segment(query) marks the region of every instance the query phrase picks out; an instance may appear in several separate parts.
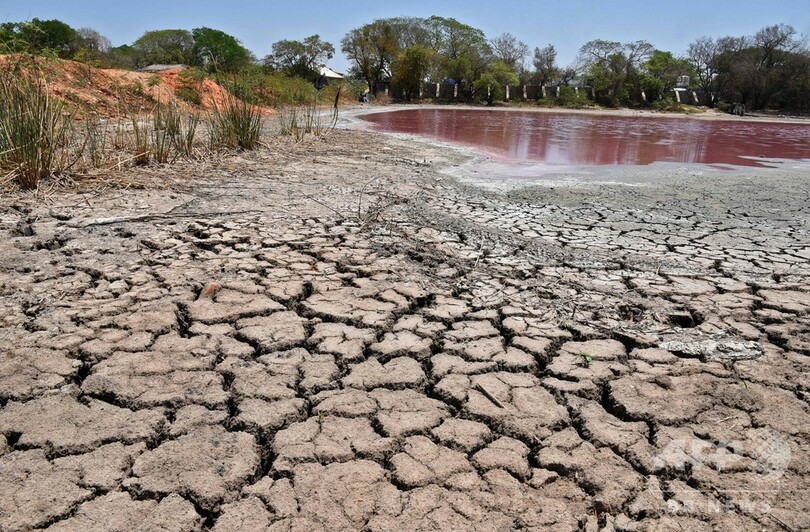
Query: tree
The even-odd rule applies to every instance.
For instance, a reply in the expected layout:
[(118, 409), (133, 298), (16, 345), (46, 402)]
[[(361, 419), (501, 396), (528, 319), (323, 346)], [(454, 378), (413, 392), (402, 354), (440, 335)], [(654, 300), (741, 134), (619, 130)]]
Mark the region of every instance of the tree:
[(392, 62), (398, 51), (397, 40), (393, 26), (384, 18), (358, 28), (353, 29), (341, 40), (341, 49), (353, 63), (352, 72), (366, 81), (372, 91), (376, 94), (378, 82), (383, 80), (391, 75), (390, 68)]
[(560, 84), (563, 85), (568, 86), (576, 80), (578, 76), (578, 69), (576, 65), (569, 65), (568, 67), (562, 68), (558, 70), (558, 79)]
[(35, 18), (29, 24), (24, 25), (24, 31), (27, 35), (26, 39), (32, 46), (35, 50), (53, 50), (57, 52), (60, 57), (70, 57), (73, 52), (71, 45), (74, 41), (76, 32), (72, 27), (65, 23), (56, 19), (48, 20), (42, 20)]
[(204, 67), (208, 70), (214, 72), (235, 72), (250, 63), (251, 55), (238, 39), (222, 31), (205, 27), (193, 29), (191, 33), (194, 41), (192, 51), (196, 64)]
[(272, 45), (272, 54), (264, 59), (264, 64), (300, 77), (311, 79), (317, 74), (317, 67), (334, 56), (335, 50), (332, 44), (321, 40), (320, 36), (316, 34), (306, 38), (302, 41), (281, 40)]
[(111, 40), (90, 28), (80, 28), (75, 31), (74, 41), (71, 46), (73, 50), (72, 56), (74, 60), (87, 63), (96, 66), (101, 66), (106, 63), (109, 64), (109, 54), (112, 48)]
[(470, 83), (479, 77), (487, 67), (492, 51), (490, 45), (482, 31), (460, 22), (455, 19), (433, 16), (425, 21), (429, 32), (431, 45), (437, 52), (439, 60), (437, 72), (440, 76), (453, 79), (460, 83)]
[(753, 39), (753, 44), (761, 49), (762, 53), (762, 64), (767, 69), (773, 68), (780, 52), (793, 52), (799, 49), (802, 43), (801, 40), (795, 38), (797, 32), (791, 25), (779, 24), (763, 28), (756, 33)]
[(719, 98), (729, 102), (741, 103), (750, 109), (758, 109), (768, 107), (802, 109), (810, 105), (809, 83), (810, 73), (810, 55), (803, 40), (797, 38), (796, 30), (789, 25), (780, 24), (763, 28), (751, 37), (727, 37), (717, 40), (717, 48), (712, 65), (715, 73), (713, 87)]
[(533, 63), (535, 68), (537, 81), (541, 87), (544, 86), (557, 76), (561, 72), (556, 63), (557, 53), (554, 46), (550, 44), (542, 49), (535, 47)]
[(474, 84), (477, 91), (485, 91), (487, 94), (487, 99), (488, 105), (492, 105), (494, 100), (502, 100), (505, 95), (505, 85), (516, 85), (519, 81), (518, 75), (514, 71), (511, 66), (502, 61), (494, 61)]
[(675, 87), (679, 77), (684, 76), (694, 77), (694, 70), (688, 60), (674, 57), (671, 52), (655, 50), (648, 60), (642, 65), (644, 76), (642, 83), (642, 87), (646, 94), (649, 103), (660, 99)]
[(641, 64), (647, 61), (654, 51), (653, 45), (645, 41), (639, 41), (624, 44), (612, 41), (594, 40), (582, 46), (580, 50), (580, 60), (584, 67), (587, 78), (597, 95), (606, 103), (610, 105), (627, 104), (631, 102), (630, 88), (637, 88), (638, 75)]
[(433, 50), (421, 45), (416, 44), (408, 47), (398, 54), (397, 58), (392, 65), (394, 76), (392, 82), (399, 89), (403, 90), (405, 94), (405, 99), (410, 100), (414, 97), (419, 95), (421, 87), (430, 68), (434, 54)]
[(376, 20), (359, 28), (352, 29), (341, 41), (341, 49), (353, 63), (351, 73), (366, 80), (370, 87), (376, 91), (377, 82), (397, 77), (394, 64), (404, 50), (416, 46), (434, 50), (430, 67), (424, 77), (437, 80), (452, 79), (460, 83), (471, 84), (485, 69), (491, 60), (492, 50), (483, 32), (453, 19), (434, 16), (428, 19), (402, 17)]
[(130, 45), (124, 45), (111, 48), (107, 55), (107, 60), (110, 66), (114, 68), (133, 69), (137, 67), (138, 55), (134, 48)]
[(696, 75), (698, 87), (706, 94), (708, 106), (713, 108), (716, 102), (715, 85), (715, 81), (717, 74), (717, 59), (719, 47), (717, 42), (712, 37), (703, 36), (690, 43), (687, 54), (688, 59), (691, 63)]
[(524, 61), (529, 52), (528, 46), (510, 33), (505, 33), (489, 41), (495, 58), (508, 65), (514, 70), (518, 72), (522, 70)]
[(29, 45), (22, 37), (19, 27), (19, 23), (8, 22), (0, 24), (0, 53), (16, 53), (29, 50)]
[(151, 64), (194, 64), (194, 39), (190, 31), (180, 29), (146, 31), (132, 46), (135, 58), (135, 66), (140, 67), (147, 66)]
[(97, 31), (91, 28), (78, 28), (75, 33), (76, 47), (86, 49), (101, 54), (108, 53), (112, 46), (110, 39), (102, 35)]
[(74, 51), (72, 46), (75, 42), (76, 31), (69, 25), (57, 19), (45, 20), (34, 18), (29, 22), (11, 22), (0, 25), (0, 38), (8, 51), (15, 52), (27, 51), (38, 54), (51, 53), (63, 58), (70, 58)]

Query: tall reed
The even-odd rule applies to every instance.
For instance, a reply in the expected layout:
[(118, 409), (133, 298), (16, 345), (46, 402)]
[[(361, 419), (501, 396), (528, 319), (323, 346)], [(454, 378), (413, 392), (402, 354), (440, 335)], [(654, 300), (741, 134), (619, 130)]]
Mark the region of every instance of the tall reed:
[(245, 150), (255, 149), (259, 145), (262, 122), (261, 110), (256, 106), (240, 100), (234, 97), (228, 97), (223, 106), (215, 105), (212, 111), (209, 130), (211, 149), (226, 148)]
[(339, 107), (340, 89), (338, 89), (334, 102), (330, 110), (326, 110), (321, 106), (318, 96), (305, 105), (293, 106), (282, 109), (278, 116), (280, 131), (281, 135), (293, 136), (298, 141), (302, 141), (307, 134), (313, 134), (317, 136), (325, 135), (336, 127), (339, 116)]
[(28, 189), (36, 188), (40, 180), (61, 170), (66, 163), (67, 150), (71, 135), (71, 118), (63, 103), (49, 96), (42, 82), (36, 82), (8, 73), (0, 77), (0, 165), (10, 169), (22, 187)]
[(133, 159), (135, 165), (145, 165), (149, 163), (152, 153), (152, 133), (150, 130), (150, 124), (147, 119), (131, 116), (130, 118), (132, 126), (134, 143), (132, 147)]

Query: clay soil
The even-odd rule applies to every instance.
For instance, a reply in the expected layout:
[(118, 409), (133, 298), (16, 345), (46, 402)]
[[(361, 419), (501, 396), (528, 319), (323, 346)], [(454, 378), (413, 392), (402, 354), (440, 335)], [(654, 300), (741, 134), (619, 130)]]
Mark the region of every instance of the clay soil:
[[(50, 94), (67, 104), (69, 109), (79, 117), (94, 114), (107, 117), (116, 116), (152, 110), (157, 104), (173, 104), (185, 109), (209, 110), (215, 107), (223, 108), (230, 96), (228, 91), (214, 81), (208, 78), (198, 81), (185, 81), (178, 78), (183, 69), (166, 70), (158, 73), (148, 73), (116, 69), (99, 69), (80, 62), (58, 59), (24, 58), (14, 55), (0, 55), (0, 72), (10, 72), (17, 76), (36, 75)], [(177, 97), (178, 88), (189, 84), (200, 96), (199, 105), (191, 104)], [(272, 114), (272, 109), (263, 109), (264, 114)]]
[(339, 131), (300, 143), (268, 134), (263, 149), (206, 162), (133, 169), (119, 175), (122, 184), (137, 176), (147, 187), (58, 190), (43, 196), (9, 192), (0, 198), (0, 522), (1, 530), (404, 530), (802, 530), (810, 528), (810, 411), (807, 376), (810, 364), (810, 188), (806, 172), (779, 167), (708, 175), (685, 168), (661, 165), (623, 182), (615, 169), (608, 180), (520, 183), (499, 191), (482, 187), (466, 153), (431, 144), (358, 131)]

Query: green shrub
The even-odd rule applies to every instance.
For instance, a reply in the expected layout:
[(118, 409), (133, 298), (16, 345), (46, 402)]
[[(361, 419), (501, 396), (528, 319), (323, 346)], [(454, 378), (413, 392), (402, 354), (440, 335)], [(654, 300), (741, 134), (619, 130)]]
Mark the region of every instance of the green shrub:
[(144, 89), (142, 84), (138, 80), (126, 86), (125, 89), (129, 94), (137, 96), (142, 96)]
[(151, 88), (156, 86), (160, 84), (161, 82), (161, 78), (159, 75), (155, 74), (155, 75), (150, 76), (147, 81), (147, 86)]
[(201, 105), (201, 97), (198, 90), (194, 87), (181, 85), (182, 86), (178, 86), (175, 92), (176, 96), (183, 101), (197, 105)]
[(559, 96), (556, 97), (557, 105), (570, 108), (582, 108), (591, 105), (591, 103), (587, 97), (585, 90), (581, 91), (577, 91), (575, 88), (568, 86), (560, 86)]
[(192, 68), (182, 70), (177, 76), (178, 86), (175, 91), (175, 95), (182, 100), (197, 105), (201, 105), (201, 97), (198, 89), (199, 85), (206, 77), (205, 73), (201, 70)]
[(680, 112), (683, 110), (681, 105), (676, 102), (673, 98), (669, 97), (665, 97), (654, 101), (651, 105), (652, 109), (656, 111), (663, 112)]
[(280, 107), (286, 105), (299, 105), (306, 104), (312, 101), (317, 97), (317, 91), (312, 83), (301, 78), (287, 76), (283, 74), (274, 73), (266, 75), (260, 88), (261, 92), (261, 98), (265, 104), (275, 107)]

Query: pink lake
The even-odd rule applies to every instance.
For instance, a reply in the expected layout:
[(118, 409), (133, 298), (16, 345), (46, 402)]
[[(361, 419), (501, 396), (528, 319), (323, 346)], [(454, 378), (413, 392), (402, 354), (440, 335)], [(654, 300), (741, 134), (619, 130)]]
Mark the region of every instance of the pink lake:
[(360, 116), (373, 130), (412, 134), (476, 148), (499, 160), (506, 162), (540, 162), (570, 165), (644, 165), (659, 161), (724, 165), (762, 166), (758, 158), (810, 159), (810, 124), (739, 121), (729, 120), (702, 120), (659, 117), (635, 117), (563, 113), (452, 109), (407, 109)]

